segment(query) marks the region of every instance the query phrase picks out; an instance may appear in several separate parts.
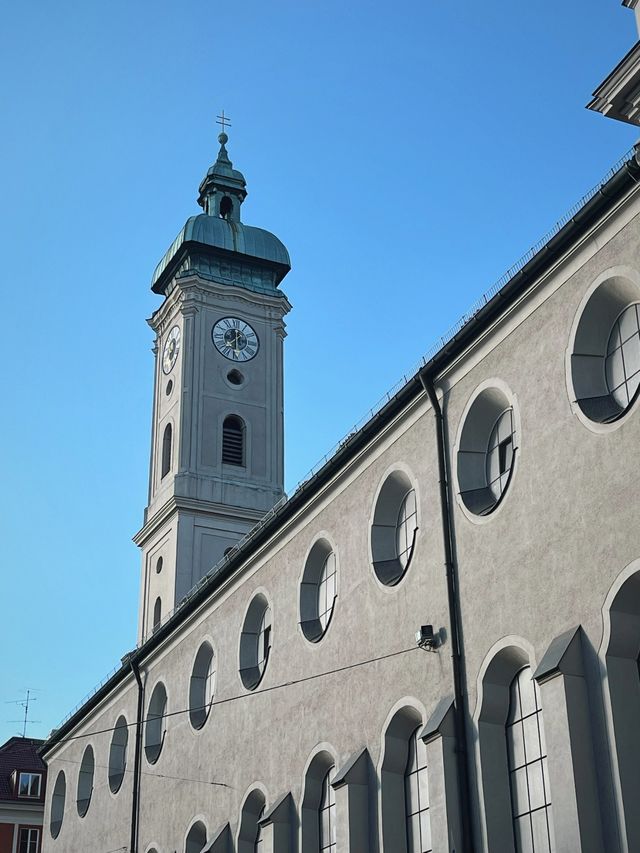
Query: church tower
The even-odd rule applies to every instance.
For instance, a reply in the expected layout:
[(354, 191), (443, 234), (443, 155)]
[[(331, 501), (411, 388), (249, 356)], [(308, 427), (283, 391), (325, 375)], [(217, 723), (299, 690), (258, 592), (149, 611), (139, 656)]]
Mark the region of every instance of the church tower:
[(205, 212), (189, 219), (154, 271), (151, 288), (165, 299), (149, 321), (155, 333), (155, 376), (148, 503), (143, 526), (133, 539), (142, 551), (141, 599), (139, 637), (148, 636), (199, 580), (283, 495), (283, 362), (284, 318), (291, 306), (279, 286), (291, 265), (286, 247), (270, 232), (243, 224), (240, 212), (247, 193), (244, 175), (233, 167), (227, 152), (228, 134), (221, 132), (219, 156), (200, 184), (198, 202)]

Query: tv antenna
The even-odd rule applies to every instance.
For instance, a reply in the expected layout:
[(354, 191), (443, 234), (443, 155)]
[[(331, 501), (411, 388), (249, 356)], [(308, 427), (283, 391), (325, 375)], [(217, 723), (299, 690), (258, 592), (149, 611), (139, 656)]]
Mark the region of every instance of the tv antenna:
[(27, 688), (25, 698), (18, 700), (9, 700), (4, 703), (7, 704), (13, 704), (21, 706), (24, 710), (23, 718), (19, 720), (10, 720), (9, 723), (22, 723), (22, 738), (26, 737), (27, 726), (36, 723), (40, 723), (40, 721), (29, 719), (29, 711), (31, 703), (37, 701), (37, 697), (30, 695), (37, 689), (33, 688)]

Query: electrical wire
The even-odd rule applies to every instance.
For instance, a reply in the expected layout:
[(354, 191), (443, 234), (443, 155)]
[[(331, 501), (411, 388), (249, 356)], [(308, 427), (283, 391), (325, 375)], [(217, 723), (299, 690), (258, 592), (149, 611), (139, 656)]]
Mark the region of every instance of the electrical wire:
[[(177, 781), (202, 784), (218, 787), (223, 787), (234, 790), (233, 786), (225, 783), (214, 781), (175, 776), (149, 771), (141, 770), (141, 775)], [(81, 760), (60, 757), (55, 760), (57, 761), (79, 765), (83, 764)], [(109, 766), (105, 764), (94, 764), (94, 769), (99, 769), (110, 770)], [(93, 786), (92, 792), (106, 786), (108, 782), (104, 782)], [(124, 774), (133, 774), (134, 770), (126, 768), (121, 772)]]
[[(209, 704), (200, 708), (185, 708), (153, 716), (153, 720), (165, 719), (199, 710), (206, 710), (213, 707), (276, 691), (285, 688), (343, 672), (420, 650), (416, 645), (412, 647), (393, 652), (380, 656), (300, 678), (287, 681), (258, 690), (213, 701)], [(54, 741), (53, 746), (58, 746), (72, 741), (95, 736), (100, 734), (112, 732), (123, 726), (115, 726), (97, 730), (86, 733), (74, 735)], [(136, 726), (136, 721), (125, 723), (127, 728)]]

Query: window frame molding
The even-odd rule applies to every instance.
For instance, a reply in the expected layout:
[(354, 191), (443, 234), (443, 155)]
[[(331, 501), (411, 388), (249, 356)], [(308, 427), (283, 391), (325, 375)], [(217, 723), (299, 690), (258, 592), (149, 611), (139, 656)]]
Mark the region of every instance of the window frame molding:
[[(113, 724), (113, 729), (109, 743), (107, 754), (107, 765), (106, 769), (107, 783), (107, 789), (112, 797), (116, 797), (123, 787), (127, 772), (129, 744), (130, 743), (129, 732), (131, 725), (128, 721), (127, 713), (126, 709), (121, 708), (115, 716), (115, 720)], [(127, 738), (124, 750), (124, 766), (121, 779), (116, 790), (112, 789), (110, 778), (111, 774), (111, 754), (112, 746), (116, 731), (118, 727), (117, 725), (120, 719), (125, 719)]]
[[(269, 799), (267, 790), (263, 783), (254, 781), (246, 790), (240, 802), (235, 848), (236, 853), (254, 853), (255, 847), (255, 839), (244, 837), (248, 832), (252, 833), (253, 827), (255, 823), (256, 833), (263, 816), (267, 814)], [(251, 820), (251, 826), (248, 825)]]
[[(159, 490), (166, 482), (166, 478), (170, 476), (174, 470), (176, 441), (176, 430), (173, 416), (169, 415), (164, 420), (164, 424), (161, 428), (161, 432), (159, 436), (158, 457), (159, 464), (157, 467), (157, 489)], [(171, 427), (171, 437), (168, 469), (163, 475), (165, 457), (165, 438), (167, 427)]]
[(638, 301), (640, 301), (640, 271), (630, 266), (622, 264), (609, 267), (603, 271), (595, 278), (584, 292), (574, 313), (565, 351), (565, 378), (567, 397), (571, 411), (583, 426), (599, 436), (609, 434), (620, 428), (637, 409), (640, 401), (640, 393), (638, 391), (626, 410), (609, 422), (600, 422), (590, 419), (583, 411), (577, 400), (577, 396), (574, 385), (572, 359), (574, 352), (577, 333), (586, 308), (597, 290), (608, 282), (615, 278), (625, 279), (638, 290)]
[[(51, 797), (49, 803), (48, 815), (49, 819), (49, 833), (52, 839), (56, 840), (60, 836), (64, 823), (65, 816), (67, 809), (67, 779), (64, 769), (60, 769), (56, 775), (55, 781), (51, 791)], [(60, 817), (55, 819), (56, 823), (56, 830), (54, 833), (54, 800), (56, 797), (58, 803), (62, 798), (62, 805)], [(57, 792), (58, 784), (61, 778), (62, 780), (63, 790), (61, 794)]]
[[(44, 839), (43, 836), (43, 826), (35, 824), (26, 824), (20, 823), (14, 825), (17, 831), (15, 839), (15, 847), (16, 853), (20, 853), (21, 840), (20, 835), (26, 831), (29, 835), (34, 832), (36, 833), (36, 851), (41, 851)], [(31, 840), (28, 835), (27, 840), (27, 847), (29, 847)]]
[[(41, 771), (29, 770), (18, 770), (16, 790), (16, 797), (18, 800), (35, 801), (41, 798), (42, 792), (43, 773)], [(20, 780), (22, 776), (38, 777), (38, 793), (34, 795), (30, 794), (20, 794)]]
[[(308, 757), (302, 774), (301, 795), (299, 809), (300, 820), (299, 835), (299, 853), (319, 853), (319, 811), (322, 793), (322, 786), (325, 776), (333, 768), (337, 769), (337, 751), (328, 741), (317, 744)], [(336, 817), (337, 827), (341, 824), (342, 816), (338, 812), (336, 800)]]
[[(145, 687), (145, 695), (150, 696), (144, 710), (142, 738), (142, 750), (145, 760), (149, 766), (155, 766), (161, 758), (163, 751), (168, 729), (167, 716), (167, 712), (170, 702), (170, 692), (167, 688), (167, 680), (162, 673), (156, 679), (148, 693)], [(163, 717), (163, 727), (162, 735), (158, 752), (153, 760), (149, 759), (147, 753), (146, 734), (149, 715), (149, 711), (155, 690), (161, 683), (165, 692), (165, 707)]]
[[(233, 409), (226, 409), (219, 414), (218, 419), (218, 434), (216, 460), (215, 466), (207, 466), (218, 468), (227, 472), (235, 477), (243, 478), (252, 476), (252, 433), (251, 420), (241, 413), (237, 407)], [(244, 439), (243, 448), (243, 465), (239, 465), (223, 462), (223, 434), (224, 422), (229, 417), (235, 417), (240, 419), (244, 426), (243, 435)]]
[[(488, 524), (503, 511), (504, 505), (509, 502), (504, 499), (512, 488), (521, 460), (523, 444), (523, 434), (521, 416), (518, 396), (503, 379), (494, 376), (485, 380), (473, 389), (460, 415), (451, 452), (451, 481), (456, 504), (467, 520), (476, 525)], [(486, 514), (476, 514), (468, 507), (463, 499), (458, 470), (459, 466), (458, 460), (461, 449), (463, 433), (472, 408), (482, 394), (493, 389), (504, 396), (512, 412), (513, 434), (516, 438), (511, 466), (506, 485), (494, 506)], [(495, 421), (493, 421), (487, 435), (488, 443)], [(483, 468), (486, 463), (486, 449), (483, 461)]]
[[(209, 829), (205, 815), (199, 814), (192, 818), (183, 836), (182, 850), (186, 852), (186, 847), (189, 835), (196, 825), (200, 824), (204, 827), (205, 833), (205, 848), (209, 841)], [(158, 851), (161, 848), (157, 847)]]
[[(397, 460), (389, 465), (378, 478), (377, 484), (371, 501), (368, 519), (367, 535), (368, 555), (370, 572), (378, 589), (388, 594), (394, 594), (406, 581), (415, 558), (416, 551), (419, 545), (422, 526), (422, 515), (421, 511), (422, 499), (420, 482), (409, 465), (402, 461)], [(376, 562), (381, 562), (375, 558), (372, 532), (374, 528), (376, 515), (381, 494), (389, 479), (395, 473), (399, 473), (408, 479), (410, 487), (414, 491), (416, 503), (416, 527), (410, 556), (398, 579), (392, 583), (386, 583), (380, 579), (375, 567)], [(399, 504), (395, 512), (396, 517), (400, 509)]]
[[(96, 765), (95, 750), (91, 742), (84, 747), (80, 764), (78, 770), (76, 789), (76, 808), (79, 818), (84, 819), (88, 812), (92, 801), (93, 794), (95, 787), (95, 775)], [(90, 774), (90, 785), (87, 798), (80, 799), (81, 787), (84, 783), (84, 777), (88, 776), (88, 771), (84, 769), (85, 763), (85, 759), (88, 755), (90, 750), (91, 771)]]
[[(396, 702), (387, 714), (381, 730), (380, 750), (376, 774), (379, 788), (378, 795), (378, 833), (381, 850), (396, 853), (407, 853), (406, 820), (405, 775), (408, 756), (409, 739), (417, 728), (419, 737), (428, 718), (423, 702), (413, 696), (406, 696)], [(393, 725), (403, 729), (396, 734), (388, 732)], [(400, 754), (391, 755), (391, 748), (400, 747)], [(398, 819), (399, 803), (402, 804), (401, 820)]]
[(528, 665), (534, 674), (537, 664), (535, 651), (532, 645), (521, 636), (509, 635), (496, 642), (486, 654), (477, 676), (477, 699), (473, 717), (475, 762), (477, 770), (478, 805), (482, 836), (483, 850), (515, 850), (505, 724), (509, 707), (511, 682), (519, 670)]
[[(249, 692), (255, 691), (263, 681), (272, 658), (275, 617), (275, 613), (271, 596), (264, 587), (260, 586), (252, 591), (244, 611), (238, 638), (237, 649), (237, 658), (238, 663), (237, 674), (243, 689)], [(249, 636), (253, 633), (245, 630), (248, 616), (254, 602), (259, 597), (263, 597), (271, 614), (271, 630), (269, 650), (263, 670), (260, 674), (257, 664), (250, 666), (242, 666), (246, 651), (242, 648), (245, 636)], [(251, 672), (252, 668), (258, 670), (256, 681), (249, 684), (245, 681), (242, 672)]]
[[(316, 647), (326, 636), (334, 619), (335, 610), (338, 602), (339, 594), (341, 563), (338, 551), (332, 535), (327, 530), (320, 530), (312, 539), (305, 553), (297, 582), (298, 598), (297, 606), (298, 614), (298, 630), (308, 647)], [(326, 555), (333, 553), (335, 560), (336, 570), (335, 593), (332, 610), (324, 630), (320, 627), (318, 635), (313, 638), (305, 632), (304, 624), (320, 621), (318, 617), (312, 620), (303, 620), (303, 608), (302, 594), (303, 585), (311, 585), (312, 581), (305, 581), (309, 560), (314, 550), (324, 542), (328, 546), (329, 550)], [(319, 609), (316, 602), (315, 610)]]
[[(218, 681), (218, 656), (216, 644), (210, 634), (205, 634), (199, 637), (199, 641), (191, 660), (191, 666), (189, 671), (188, 692), (189, 722), (189, 727), (192, 733), (196, 735), (200, 733), (205, 727), (210, 717), (215, 698)], [(202, 723), (198, 726), (193, 724), (191, 712), (191, 683), (197, 658), (202, 648), (207, 643), (212, 651), (212, 658), (214, 663), (215, 677), (215, 681), (214, 688), (209, 706)]]

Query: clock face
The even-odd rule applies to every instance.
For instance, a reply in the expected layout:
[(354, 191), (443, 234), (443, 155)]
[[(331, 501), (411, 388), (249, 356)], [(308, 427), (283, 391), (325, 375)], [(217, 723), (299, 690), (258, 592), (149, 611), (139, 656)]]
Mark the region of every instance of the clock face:
[(178, 326), (173, 326), (168, 335), (164, 346), (162, 360), (162, 367), (165, 374), (168, 374), (173, 368), (177, 359), (180, 347), (181, 334)]
[(238, 362), (247, 362), (257, 354), (259, 347), (259, 342), (257, 334), (249, 324), (237, 318), (228, 317), (220, 320), (215, 324), (212, 330), (212, 339), (215, 346), (222, 355), (230, 360)]

